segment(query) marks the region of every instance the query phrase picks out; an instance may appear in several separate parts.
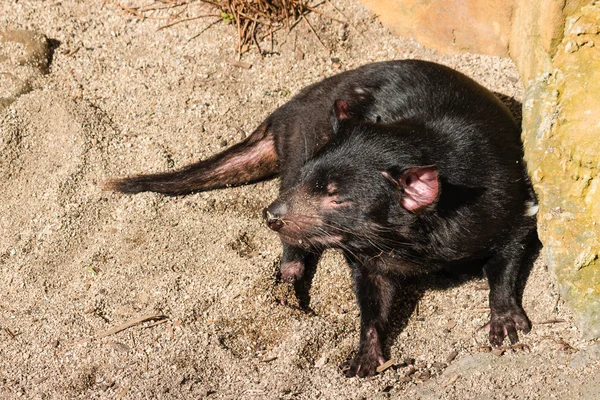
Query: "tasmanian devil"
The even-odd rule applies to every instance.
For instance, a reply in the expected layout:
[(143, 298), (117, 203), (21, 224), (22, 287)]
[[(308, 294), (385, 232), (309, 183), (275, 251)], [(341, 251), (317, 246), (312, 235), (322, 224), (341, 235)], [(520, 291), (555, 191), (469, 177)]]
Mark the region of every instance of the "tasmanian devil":
[(530, 324), (517, 296), (518, 276), (534, 245), (536, 200), (525, 169), (519, 127), (509, 110), (489, 91), (461, 73), (435, 63), (415, 60), (404, 60), (370, 64), (323, 80), (306, 88), (274, 112), (245, 140), (210, 158), (173, 172), (116, 179), (105, 183), (106, 189), (127, 193), (150, 191), (176, 195), (257, 181), (279, 174), (281, 180), (280, 197), (263, 211), (267, 225), (279, 234), (284, 247), (280, 271), (282, 279), (299, 283), (309, 280), (324, 249), (335, 248), (342, 252), (350, 266), (361, 317), (360, 344), (356, 355), (342, 366), (346, 376), (375, 374), (378, 366), (384, 362), (383, 344), (398, 277), (429, 272), (445, 267), (480, 261), (489, 280), (491, 317), (489, 338), (492, 345), (500, 345), (507, 336), (512, 343), (518, 340), (517, 330), (529, 331)]

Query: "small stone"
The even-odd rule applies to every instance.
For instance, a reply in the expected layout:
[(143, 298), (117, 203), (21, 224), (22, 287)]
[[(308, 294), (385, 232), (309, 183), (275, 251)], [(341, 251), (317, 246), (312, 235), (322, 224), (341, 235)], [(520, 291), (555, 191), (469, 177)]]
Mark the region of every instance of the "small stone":
[(455, 350), (454, 350), (447, 356), (446, 361), (448, 363), (452, 362), (458, 355), (458, 352)]
[(569, 41), (565, 46), (565, 51), (569, 53), (573, 53), (577, 51), (579, 49), (579, 45), (575, 42), (573, 41)]
[(113, 343), (108, 343), (108, 346), (114, 350), (121, 353), (128, 353), (131, 349), (129, 346), (123, 343), (119, 342), (111, 342)]
[(430, 379), (431, 375), (429, 371), (427, 370), (425, 370), (421, 372), (415, 377), (418, 379), (422, 381), (426, 381)]
[(446, 363), (438, 362), (434, 362), (432, 365), (433, 368), (439, 371), (444, 369), (448, 366), (447, 365)]
[(324, 366), (327, 363), (328, 359), (325, 355), (320, 358), (320, 359), (315, 362), (315, 368), (320, 368)]
[(501, 356), (505, 353), (505, 349), (499, 348), (495, 348), (490, 352), (493, 354), (497, 356)]

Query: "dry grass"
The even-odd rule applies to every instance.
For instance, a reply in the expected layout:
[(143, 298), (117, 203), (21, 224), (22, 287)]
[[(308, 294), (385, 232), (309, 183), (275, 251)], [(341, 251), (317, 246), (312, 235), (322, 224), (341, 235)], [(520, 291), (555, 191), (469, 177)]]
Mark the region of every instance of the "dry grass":
[[(263, 53), (259, 43), (267, 37), (271, 37), (271, 53), (273, 49), (273, 33), (283, 28), (290, 30), (301, 21), (305, 22), (321, 44), (327, 48), (305, 16), (312, 11), (331, 20), (344, 24), (348, 22), (327, 15), (316, 8), (330, 0), (325, 0), (313, 5), (301, 0), (157, 0), (151, 4), (143, 6), (127, 6), (116, 0), (111, 0), (111, 3), (132, 15), (142, 19), (154, 18), (157, 12), (169, 12), (168, 22), (160, 27), (159, 31), (180, 23), (206, 18), (214, 18), (211, 23), (190, 40), (194, 39), (207, 29), (219, 22), (234, 24), (237, 28), (238, 38), (236, 49), (239, 58), (253, 46), (262, 57)], [(182, 17), (192, 3), (204, 3), (211, 12), (186, 18)], [(341, 13), (331, 2), (330, 4), (341, 14)]]

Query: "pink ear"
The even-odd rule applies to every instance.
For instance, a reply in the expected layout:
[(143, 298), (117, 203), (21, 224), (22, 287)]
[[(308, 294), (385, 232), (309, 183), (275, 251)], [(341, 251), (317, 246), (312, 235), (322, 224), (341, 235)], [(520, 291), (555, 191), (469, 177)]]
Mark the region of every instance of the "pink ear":
[(337, 99), (334, 104), (335, 113), (338, 120), (342, 120), (350, 118), (350, 116), (348, 108), (349, 108), (347, 103), (345, 100)]
[(423, 207), (431, 204), (435, 201), (439, 194), (439, 183), (436, 165), (428, 166), (410, 168), (402, 172), (399, 178), (393, 177), (391, 173), (387, 171), (381, 172), (385, 179), (389, 181), (396, 189), (402, 191), (401, 203), (404, 208), (410, 211), (417, 211)]
[(431, 204), (435, 201), (439, 193), (439, 184), (437, 170), (437, 166), (427, 166), (411, 168), (403, 172), (399, 180), (401, 185), (404, 189), (404, 194), (401, 199), (401, 203), (404, 208), (410, 211), (414, 211)]

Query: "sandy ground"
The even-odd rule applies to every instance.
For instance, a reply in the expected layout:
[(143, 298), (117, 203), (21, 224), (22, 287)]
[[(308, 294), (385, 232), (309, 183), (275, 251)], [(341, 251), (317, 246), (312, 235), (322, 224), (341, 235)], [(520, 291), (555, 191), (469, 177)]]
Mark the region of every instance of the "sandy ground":
[[(107, 1), (28, 1), (0, 2), (0, 28), (27, 28), (45, 33), (55, 47), (48, 75), (37, 75), (14, 62), (23, 49), (18, 44), (0, 43), (0, 71), (30, 76), (32, 89), (0, 112), (0, 398), (48, 399), (253, 399), (329, 399), (392, 398), (439, 399), (599, 399), (600, 343), (582, 340), (542, 261), (535, 263), (525, 291), (524, 306), (534, 323), (533, 332), (521, 339), (528, 346), (494, 355), (486, 345), (486, 332), (477, 330), (488, 321), (486, 281), (439, 275), (406, 282), (395, 313), (388, 355), (398, 363), (377, 377), (345, 379), (336, 367), (351, 354), (358, 342), (358, 314), (346, 265), (336, 252), (327, 253), (319, 267), (311, 293), (314, 315), (296, 310), (290, 288), (275, 283), (280, 250), (277, 237), (262, 224), (259, 211), (277, 196), (277, 181), (180, 197), (145, 194), (126, 196), (101, 191), (97, 184), (105, 178), (133, 173), (164, 171), (216, 153), (251, 132), (266, 115), (308, 83), (372, 61), (417, 57), (437, 61), (461, 70), (493, 90), (518, 103), (524, 92), (511, 60), (474, 55), (444, 56), (408, 40), (391, 36), (368, 11), (352, 0), (334, 1), (352, 23), (348, 25), (308, 16), (327, 48), (320, 44), (305, 23), (275, 35), (274, 51), (261, 58), (255, 50), (242, 57), (249, 69), (234, 66), (235, 28), (219, 23), (196, 37), (213, 19), (199, 19), (158, 31), (168, 15), (163, 10), (142, 21)], [(126, 328), (122, 324), (147, 316), (165, 316)], [(181, 17), (208, 13), (196, 5), (188, 9)], [(344, 18), (326, 2), (321, 10)], [(271, 44), (267, 36), (260, 46), (269, 51)]]

